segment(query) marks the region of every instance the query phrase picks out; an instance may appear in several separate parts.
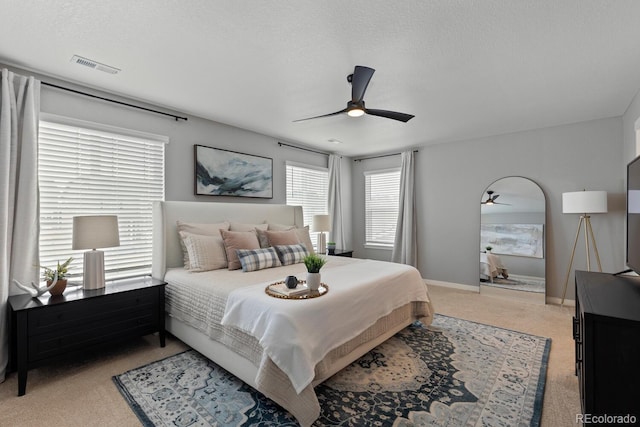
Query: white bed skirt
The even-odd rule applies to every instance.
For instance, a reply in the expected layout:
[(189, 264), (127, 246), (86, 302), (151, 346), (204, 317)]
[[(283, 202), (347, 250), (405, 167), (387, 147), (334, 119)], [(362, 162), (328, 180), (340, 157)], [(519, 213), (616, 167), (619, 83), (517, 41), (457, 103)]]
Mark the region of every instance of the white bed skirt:
[(248, 359), (240, 355), (191, 326), (169, 315), (166, 316), (166, 330), (226, 370), (232, 373), (247, 384), (261, 392), (295, 416), (302, 426), (310, 426), (319, 415), (321, 409), (313, 388), (344, 368), (412, 323), (416, 319), (415, 312), (420, 311), (426, 313), (420, 320), (429, 325), (433, 319), (433, 309), (429, 303), (421, 307), (415, 305), (421, 303), (411, 303), (397, 309), (390, 314), (384, 317), (357, 337), (334, 350), (318, 365), (316, 377), (312, 385), (308, 387), (300, 394), (296, 394), (286, 375), (273, 363), (262, 378), (258, 376), (258, 366)]

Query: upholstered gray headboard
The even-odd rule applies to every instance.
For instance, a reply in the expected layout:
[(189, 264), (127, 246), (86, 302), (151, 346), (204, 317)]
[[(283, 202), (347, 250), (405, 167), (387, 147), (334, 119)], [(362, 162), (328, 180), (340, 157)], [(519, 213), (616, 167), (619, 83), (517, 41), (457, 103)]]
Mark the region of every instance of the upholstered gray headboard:
[(152, 276), (160, 279), (164, 278), (167, 268), (183, 266), (183, 257), (177, 229), (176, 221), (199, 223), (217, 223), (223, 221), (257, 224), (267, 222), (303, 227), (303, 214), (302, 207), (273, 204), (240, 203), (187, 202), (175, 201), (167, 201), (153, 203), (153, 241)]

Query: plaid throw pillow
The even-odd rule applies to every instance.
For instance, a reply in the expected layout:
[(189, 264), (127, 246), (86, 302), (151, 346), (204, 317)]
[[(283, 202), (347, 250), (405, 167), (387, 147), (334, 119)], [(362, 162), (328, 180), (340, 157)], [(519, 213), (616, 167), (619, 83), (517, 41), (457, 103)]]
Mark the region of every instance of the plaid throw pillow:
[(242, 267), (243, 272), (247, 272), (280, 266), (281, 264), (278, 256), (274, 248), (270, 247), (269, 248), (255, 249), (237, 249), (236, 252)]
[(309, 253), (306, 248), (303, 244), (296, 244), (292, 245), (278, 245), (274, 246), (279, 258), (282, 265), (288, 265), (302, 262), (305, 256), (307, 256)]

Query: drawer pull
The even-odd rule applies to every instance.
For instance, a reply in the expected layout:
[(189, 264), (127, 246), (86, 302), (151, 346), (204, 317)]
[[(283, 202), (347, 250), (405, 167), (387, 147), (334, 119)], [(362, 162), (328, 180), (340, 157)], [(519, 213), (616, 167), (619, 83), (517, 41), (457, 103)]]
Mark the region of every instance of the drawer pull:
[(575, 317), (572, 318), (573, 332), (573, 338), (574, 340), (578, 340), (580, 337), (580, 324), (579, 320)]

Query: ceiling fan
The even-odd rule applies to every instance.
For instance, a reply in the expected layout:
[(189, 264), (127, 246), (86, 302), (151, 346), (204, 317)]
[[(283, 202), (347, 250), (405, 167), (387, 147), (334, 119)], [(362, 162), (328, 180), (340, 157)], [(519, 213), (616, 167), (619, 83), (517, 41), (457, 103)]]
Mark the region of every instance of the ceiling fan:
[(355, 66), (354, 73), (347, 76), (347, 80), (352, 86), (352, 96), (351, 100), (347, 102), (347, 107), (342, 110), (328, 114), (295, 120), (294, 122), (332, 116), (344, 113), (352, 117), (359, 117), (365, 114), (401, 121), (406, 123), (415, 116), (413, 115), (385, 110), (365, 108), (364, 95), (366, 90), (375, 70), (365, 66)]
[(494, 195), (494, 191), (490, 190), (487, 191), (488, 196), (487, 200), (483, 202), (481, 202), (481, 204), (486, 205), (492, 205), (497, 204), (504, 205), (508, 205), (510, 204), (496, 202), (495, 200), (499, 197), (499, 194), (495, 194), (495, 197)]

